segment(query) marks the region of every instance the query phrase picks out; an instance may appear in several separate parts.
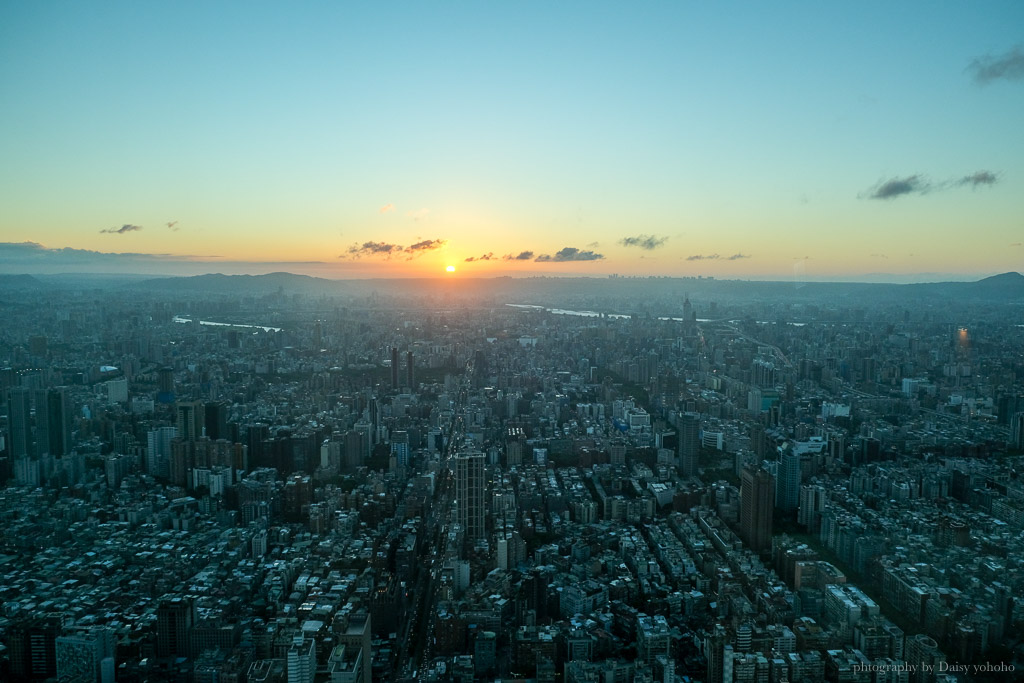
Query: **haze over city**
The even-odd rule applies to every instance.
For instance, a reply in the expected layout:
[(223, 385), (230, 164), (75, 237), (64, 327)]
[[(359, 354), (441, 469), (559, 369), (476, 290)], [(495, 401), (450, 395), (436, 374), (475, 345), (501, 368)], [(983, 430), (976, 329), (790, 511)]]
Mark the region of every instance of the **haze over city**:
[(1004, 683), (1024, 676), (1024, 3), (520, 3), (18, 2), (0, 3), (0, 682), (72, 683)]
[(6, 3), (0, 10), (0, 77), (6, 97), (0, 116), (0, 268), (5, 272), (124, 272), (166, 274), (296, 272), (331, 278), (645, 274), (753, 279), (900, 280), (974, 279), (1021, 268), (1024, 205), (1024, 56), (1021, 3), (867, 3), (839, 6), (795, 2), (747, 6), (653, 3), (638, 7), (610, 3), (365, 5), (313, 3), (295, 11), (263, 2), (171, 5)]

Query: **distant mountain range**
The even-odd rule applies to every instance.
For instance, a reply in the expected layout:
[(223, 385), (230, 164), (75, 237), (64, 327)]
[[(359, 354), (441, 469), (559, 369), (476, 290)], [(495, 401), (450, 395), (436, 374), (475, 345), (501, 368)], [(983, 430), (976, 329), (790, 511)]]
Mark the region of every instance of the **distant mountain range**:
[(1024, 274), (1009, 272), (972, 282), (943, 282), (908, 284), (726, 280), (706, 278), (553, 278), (549, 277), (499, 278), (358, 279), (333, 280), (283, 272), (261, 275), (237, 275), (209, 274), (194, 276), (152, 278), (136, 275), (0, 275), (0, 291), (32, 291), (86, 289), (121, 289), (154, 294), (263, 296), (276, 293), (335, 296), (364, 296), (374, 294), (385, 296), (430, 296), (457, 300), (473, 298), (495, 302), (546, 303), (567, 296), (579, 299), (607, 297), (640, 300), (666, 296), (689, 297), (704, 300), (740, 300), (839, 301), (849, 304), (883, 301), (902, 302), (924, 301), (935, 303), (945, 300), (960, 302), (1024, 303)]

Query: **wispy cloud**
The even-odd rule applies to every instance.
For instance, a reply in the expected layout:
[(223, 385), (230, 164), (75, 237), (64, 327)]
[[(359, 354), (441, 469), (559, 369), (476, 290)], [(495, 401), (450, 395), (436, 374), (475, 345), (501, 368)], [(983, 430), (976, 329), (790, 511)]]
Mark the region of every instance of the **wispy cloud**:
[(376, 241), (368, 241), (361, 244), (355, 244), (349, 247), (344, 254), (339, 255), (339, 258), (352, 258), (356, 259), (366, 256), (384, 256), (388, 258), (402, 254), (407, 254), (407, 260), (411, 260), (425, 253), (441, 248), (448, 242), (444, 239), (426, 239), (406, 247), (399, 244)]
[(374, 241), (368, 241), (360, 245), (354, 245), (348, 248), (347, 252), (338, 258), (344, 258), (349, 257), (354, 258), (358, 258), (369, 255), (373, 256), (378, 255), (384, 255), (388, 257), (403, 251), (403, 247), (397, 244)]
[(379, 208), (379, 213), (383, 214), (395, 211), (396, 209), (395, 204), (389, 203)]
[(1003, 54), (994, 56), (988, 55), (973, 59), (968, 65), (966, 69), (972, 76), (974, 81), (981, 86), (997, 80), (1004, 80), (1015, 81), (1024, 80), (1024, 51), (1018, 46)]
[(737, 253), (727, 256), (723, 256), (717, 253), (705, 255), (698, 254), (689, 256), (685, 259), (689, 261), (716, 260), (732, 261), (744, 259), (752, 257), (749, 254)]
[(442, 247), (446, 244), (447, 240), (441, 239), (428, 239), (416, 243), (405, 248), (404, 253), (409, 254), (408, 261), (429, 251), (433, 251)]
[(638, 247), (645, 250), (653, 250), (665, 244), (668, 238), (663, 236), (657, 236), (641, 234), (635, 236), (622, 238), (619, 242), (622, 246), (631, 247)]
[(486, 254), (484, 254), (478, 257), (468, 257), (463, 261), (467, 262), (484, 261), (495, 260), (493, 252), (489, 252)]
[(888, 259), (887, 255), (883, 253), (872, 253), (870, 256), (873, 258)]
[(173, 231), (177, 231), (180, 229), (176, 226), (178, 225), (178, 221), (176, 220), (174, 221), (170, 221), (165, 224), (168, 229)]
[(870, 199), (889, 200), (912, 194), (926, 194), (932, 192), (940, 192), (959, 187), (968, 187), (975, 188), (994, 185), (999, 182), (999, 174), (986, 170), (980, 170), (973, 173), (957, 178), (936, 182), (931, 182), (924, 176), (920, 174), (892, 178), (880, 182), (861, 195)]
[(870, 190), (869, 198), (874, 199), (893, 199), (902, 196), (915, 193), (922, 194), (929, 191), (930, 185), (919, 175), (917, 174), (900, 178), (893, 178), (880, 183)]
[(142, 226), (129, 224), (125, 224), (118, 228), (114, 227), (114, 228), (105, 229), (98, 231), (102, 234), (125, 234), (129, 232), (138, 231), (143, 230)]
[(1020, 242), (1010, 243), (1009, 247), (1021, 247), (1022, 245), (1022, 243)]
[(533, 260), (536, 262), (558, 262), (589, 261), (600, 260), (604, 259), (604, 255), (588, 250), (583, 250), (573, 247), (564, 247), (552, 256), (544, 254), (538, 256)]
[(962, 186), (970, 186), (974, 188), (985, 185), (994, 185), (999, 181), (998, 174), (983, 170), (963, 177), (955, 184)]
[(526, 250), (516, 254), (507, 254), (502, 257), (502, 260), (509, 261), (525, 261), (533, 259), (534, 255), (533, 251)]

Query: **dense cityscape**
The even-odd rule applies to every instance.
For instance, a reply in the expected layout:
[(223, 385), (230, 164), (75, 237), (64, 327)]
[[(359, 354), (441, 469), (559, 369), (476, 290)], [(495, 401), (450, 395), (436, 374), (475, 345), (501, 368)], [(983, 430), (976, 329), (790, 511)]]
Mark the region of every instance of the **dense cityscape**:
[(34, 681), (356, 682), (421, 680), (882, 682), (1011, 680), (1023, 671), (1024, 571), (1024, 309), (1003, 291), (1024, 279), (1010, 273), (976, 285), (974, 297), (865, 299), (793, 288), (787, 296), (728, 293), (727, 284), (695, 279), (541, 280), (487, 290), (417, 287), (320, 293), (275, 280), (270, 288), (211, 291), (110, 286), (75, 290), (18, 277), (4, 280), (0, 360), (4, 423), (0, 499), (0, 679)]

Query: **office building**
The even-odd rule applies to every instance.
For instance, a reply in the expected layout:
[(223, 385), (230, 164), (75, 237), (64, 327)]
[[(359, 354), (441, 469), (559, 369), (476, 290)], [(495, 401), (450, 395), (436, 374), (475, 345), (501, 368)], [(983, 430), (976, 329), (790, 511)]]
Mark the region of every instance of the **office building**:
[(767, 551), (771, 544), (773, 527), (772, 523), (774, 510), (775, 484), (771, 475), (762, 467), (745, 467), (741, 475), (740, 526), (741, 537), (750, 549), (759, 552)]
[(456, 497), (458, 508), (458, 520), (465, 532), (466, 539), (472, 542), (484, 538), (485, 534), (484, 516), (485, 468), (484, 453), (477, 451), (460, 453), (455, 458)]
[(801, 478), (801, 456), (789, 445), (780, 450), (780, 457), (776, 482), (776, 507), (785, 512), (791, 512), (797, 509), (799, 501)]
[(157, 609), (157, 626), (156, 653), (158, 657), (187, 657), (190, 652), (191, 631), (197, 619), (195, 605), (190, 598), (175, 597), (161, 601)]
[[(48, 441), (48, 452), (55, 457), (59, 457), (70, 454), (73, 448), (72, 437), (73, 413), (70, 397), (65, 387), (58, 387), (47, 391), (46, 414)], [(40, 409), (37, 405), (37, 414)]]
[(205, 417), (202, 403), (195, 401), (189, 402), (179, 402), (176, 406), (176, 420), (177, 436), (187, 441), (193, 442), (202, 436), (204, 431), (204, 419)]
[(697, 413), (687, 412), (680, 416), (678, 421), (679, 439), (678, 437), (679, 466), (680, 476), (687, 478), (695, 476), (697, 472), (700, 443), (700, 419)]

